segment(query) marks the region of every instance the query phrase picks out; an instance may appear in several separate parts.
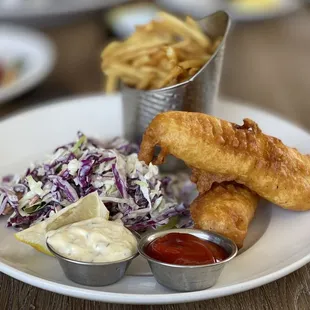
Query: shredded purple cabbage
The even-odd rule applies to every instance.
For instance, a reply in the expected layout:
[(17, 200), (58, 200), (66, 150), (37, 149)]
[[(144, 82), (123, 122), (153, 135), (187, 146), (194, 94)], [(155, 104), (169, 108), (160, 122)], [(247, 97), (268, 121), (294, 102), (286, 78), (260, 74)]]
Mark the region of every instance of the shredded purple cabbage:
[(78, 140), (57, 148), (47, 161), (33, 165), (27, 169), (23, 176), (13, 175), (4, 176), (0, 185), (0, 214), (6, 214), (12, 209), (7, 225), (19, 229), (23, 229), (43, 220), (91, 192), (98, 191), (99, 196), (110, 212), (110, 220), (121, 219), (125, 225), (137, 231), (141, 231), (151, 228), (155, 229), (167, 225), (171, 219), (178, 219), (176, 227), (188, 227), (192, 226), (189, 210), (189, 205), (194, 188), (187, 175), (169, 176), (162, 177), (158, 174), (158, 167), (140, 162), (137, 155), (139, 149), (138, 145), (128, 142), (121, 138), (117, 138), (105, 144), (88, 138), (78, 131)]

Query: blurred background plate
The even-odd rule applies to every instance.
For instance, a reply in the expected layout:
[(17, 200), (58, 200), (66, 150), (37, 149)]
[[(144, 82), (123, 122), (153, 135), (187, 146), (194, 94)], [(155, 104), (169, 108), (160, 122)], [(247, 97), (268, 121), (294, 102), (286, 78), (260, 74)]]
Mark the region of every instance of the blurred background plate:
[(29, 90), (46, 78), (53, 68), (55, 63), (56, 53), (54, 45), (47, 37), (40, 33), (24, 27), (7, 24), (0, 24), (0, 64), (2, 68), (2, 73), (14, 69), (14, 78), (6, 85), (0, 85), (0, 103), (3, 103), (8, 100), (16, 97)]
[(122, 3), (127, 2), (127, 0), (0, 0), (0, 18), (7, 18), (14, 19), (12, 18), (32, 17), (56, 15), (62, 14), (67, 15), (71, 13), (90, 11), (111, 6)]
[(251, 4), (252, 0), (244, 0), (240, 1), (235, 1), (241, 4), (232, 3), (233, 1), (229, 4), (228, 9), (233, 19), (237, 21), (251, 21), (268, 19), (280, 17), (291, 13), (295, 11), (301, 7), (303, 1), (299, 0), (254, 0), (255, 4)]
[(74, 19), (83, 15), (87, 12), (91, 12), (126, 2), (129, 0), (0, 0), (0, 20), (14, 22), (37, 26), (52, 26), (69, 22)]
[(224, 0), (197, 0), (194, 2), (191, 0), (156, 0), (155, 2), (163, 9), (173, 12), (186, 15), (191, 15), (196, 18), (201, 18), (214, 12), (218, 10), (226, 8), (226, 4)]
[(135, 28), (137, 25), (146, 24), (151, 20), (156, 17), (156, 15), (160, 10), (156, 4), (148, 2), (134, 2), (115, 7), (103, 13), (103, 20), (113, 33), (116, 36), (124, 39), (135, 31)]
[(158, 0), (155, 2), (164, 9), (167, 9), (180, 14), (189, 14), (197, 18), (201, 18), (219, 9), (227, 10), (235, 21), (248, 21), (261, 20), (279, 17), (293, 12), (299, 8), (300, 8), (303, 2), (302, 0), (196, 0), (194, 6), (192, 0)]

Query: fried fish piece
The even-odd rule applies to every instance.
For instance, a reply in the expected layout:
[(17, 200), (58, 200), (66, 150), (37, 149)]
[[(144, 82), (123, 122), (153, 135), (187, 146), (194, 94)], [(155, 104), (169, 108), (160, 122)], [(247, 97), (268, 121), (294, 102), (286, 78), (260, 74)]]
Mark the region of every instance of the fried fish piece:
[(191, 216), (194, 222), (195, 228), (212, 231), (221, 234), (234, 241), (239, 248), (242, 248), (245, 237), (246, 237), (249, 225), (253, 218), (256, 210), (259, 198), (257, 195), (245, 187), (238, 184), (228, 182), (230, 183), (213, 184), (212, 188), (197, 197), (190, 206)]
[[(299, 153), (296, 149), (287, 147), (278, 139), (264, 134), (255, 122), (246, 118), (242, 126), (201, 113), (172, 111), (159, 114), (151, 122), (144, 134), (139, 155), (139, 159), (147, 163), (162, 164), (167, 154), (171, 154), (184, 161), (187, 166), (205, 172), (204, 186), (210, 188), (217, 178), (222, 182), (226, 180), (233, 181), (244, 185), (262, 197), (284, 208), (299, 211), (310, 210), (310, 156)], [(154, 159), (154, 149), (156, 145), (161, 147), (161, 153)]]

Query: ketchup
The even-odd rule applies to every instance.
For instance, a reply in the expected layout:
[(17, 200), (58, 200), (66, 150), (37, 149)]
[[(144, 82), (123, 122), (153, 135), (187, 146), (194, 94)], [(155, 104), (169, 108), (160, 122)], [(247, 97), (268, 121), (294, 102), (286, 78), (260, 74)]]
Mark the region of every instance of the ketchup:
[(154, 240), (145, 247), (145, 253), (152, 258), (165, 263), (181, 265), (199, 265), (210, 264), (222, 261), (228, 257), (227, 252), (220, 246), (212, 242), (202, 239), (190, 234), (182, 233), (170, 233)]

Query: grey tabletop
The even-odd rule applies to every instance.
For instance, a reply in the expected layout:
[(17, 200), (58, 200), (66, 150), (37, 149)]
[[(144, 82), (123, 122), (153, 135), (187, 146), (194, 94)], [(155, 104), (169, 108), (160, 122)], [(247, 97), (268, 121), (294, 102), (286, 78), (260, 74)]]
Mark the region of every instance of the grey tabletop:
[[(310, 129), (309, 117), (310, 113), (310, 72), (309, 68), (310, 58), (310, 8), (305, 8), (293, 14), (280, 19), (248, 24), (239, 24), (234, 27), (228, 42), (221, 86), (221, 95), (241, 99), (249, 104), (253, 104), (279, 114), (301, 126)], [(118, 304), (108, 304), (88, 301), (60, 295), (42, 290), (18, 281), (4, 274), (0, 274), (0, 301), (1, 309), (107, 309), (115, 310), (130, 309), (164, 309), (169, 310), (198, 309), (310, 309), (310, 267), (307, 265), (297, 271), (283, 278), (271, 283), (249, 291), (231, 296), (188, 304), (153, 306), (134, 306)], [(48, 99), (70, 96), (100, 91), (102, 87), (102, 80), (99, 63), (100, 52), (106, 41), (106, 35), (99, 18), (88, 18), (70, 25), (51, 29), (45, 31), (57, 44), (59, 56), (57, 65), (51, 76), (41, 85), (24, 96), (6, 104), (0, 107), (0, 117), (8, 117), (15, 112)], [(69, 48), (78, 45), (79, 49)]]

